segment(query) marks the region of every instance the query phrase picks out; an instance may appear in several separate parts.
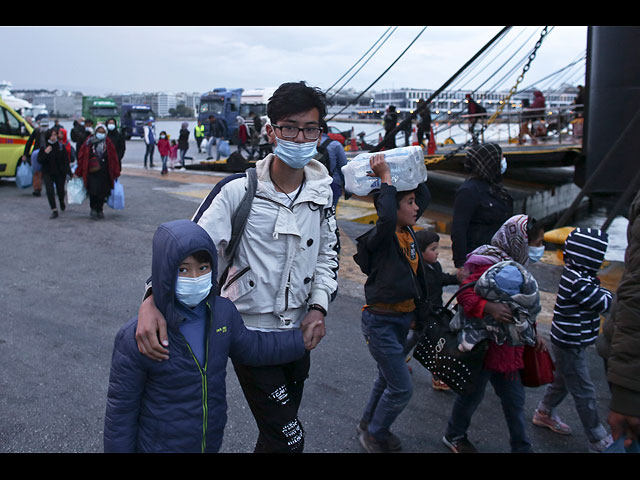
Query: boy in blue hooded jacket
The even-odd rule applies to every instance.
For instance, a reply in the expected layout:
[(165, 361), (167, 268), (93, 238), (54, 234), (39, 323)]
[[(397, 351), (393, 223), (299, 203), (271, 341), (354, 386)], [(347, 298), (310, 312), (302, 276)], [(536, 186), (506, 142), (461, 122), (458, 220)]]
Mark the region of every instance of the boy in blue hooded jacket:
[(135, 338), (137, 317), (133, 318), (119, 330), (114, 343), (105, 419), (104, 452), (219, 452), (227, 417), (226, 389), (225, 382), (227, 361), (229, 357), (251, 365), (264, 365), (290, 362), (302, 357), (305, 351), (303, 332), (296, 330), (281, 332), (260, 332), (246, 329), (234, 305), (227, 299), (216, 295), (217, 252), (211, 238), (200, 226), (187, 219), (162, 224), (153, 237), (152, 276), (155, 303), (167, 320), (172, 352), (169, 360), (162, 362), (151, 360), (139, 352)]

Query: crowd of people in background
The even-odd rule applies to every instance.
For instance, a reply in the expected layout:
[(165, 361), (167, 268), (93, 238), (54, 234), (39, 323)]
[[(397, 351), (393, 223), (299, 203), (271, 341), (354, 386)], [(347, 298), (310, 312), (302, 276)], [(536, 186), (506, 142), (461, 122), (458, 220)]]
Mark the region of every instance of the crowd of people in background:
[[(282, 84), (268, 103), (268, 124), (252, 114), (252, 129), (238, 116), (239, 148), (251, 158), (258, 156), (253, 187), (260, 194), (246, 202), (244, 194), (251, 189), (251, 175), (233, 178), (199, 206), (192, 220), (161, 224), (154, 238), (151, 281), (138, 313), (117, 334), (105, 420), (105, 451), (219, 451), (226, 419), (225, 367), (230, 358), (259, 429), (254, 452), (303, 452), (305, 431), (298, 416), (312, 351), (326, 334), (324, 320), (337, 293), (339, 238), (334, 210), (344, 185), (339, 172), (346, 159), (327, 136), (326, 99), (320, 91), (300, 82)], [(514, 213), (512, 199), (502, 182), (507, 165), (500, 145), (489, 143), (469, 147), (464, 164), (470, 177), (456, 190), (451, 237), (455, 272), (443, 272), (438, 260), (438, 235), (419, 235), (413, 229), (432, 198), (426, 182), (411, 191), (400, 192), (393, 186), (383, 152), (371, 158), (371, 172), (382, 181), (372, 198), (378, 215), (376, 225), (360, 239), (368, 259), (361, 321), (362, 335), (377, 368), (377, 375), (356, 427), (362, 447), (369, 453), (402, 451), (402, 440), (390, 430), (414, 394), (407, 358), (424, 328), (424, 318), (417, 315), (417, 300), (427, 297), (432, 308), (442, 307), (442, 285), (477, 282), (508, 264), (517, 265), (516, 277), (508, 277), (513, 302), (530, 276), (526, 267), (542, 258), (544, 229), (533, 217)], [(549, 335), (557, 372), (534, 413), (525, 412), (525, 391), (518, 372), (523, 368), (523, 344), (500, 341), (487, 333), (488, 346), (475, 392), (454, 396), (448, 422), (442, 426), (442, 442), (454, 453), (478, 452), (468, 437), (472, 419), (490, 382), (501, 401), (513, 453), (535, 451), (526, 429), (527, 422), (566, 436), (572, 429), (556, 415), (556, 407), (571, 394), (591, 452), (605, 452), (616, 439), (637, 440), (640, 429), (638, 374), (638, 283), (630, 269), (637, 263), (637, 197), (630, 217), (626, 272), (618, 296), (601, 286), (597, 276), (608, 243), (606, 233), (596, 229), (577, 229), (566, 239), (563, 271)], [(127, 146), (114, 118), (96, 125), (88, 118), (75, 122), (71, 133), (43, 117), (26, 144), (23, 160), (31, 162), (34, 172), (33, 195), (40, 196), (43, 182), (53, 219), (65, 210), (64, 184), (67, 176), (81, 177), (90, 199), (90, 218), (104, 219), (103, 206), (120, 173)], [(154, 167), (154, 153), (157, 148), (163, 176), (176, 161), (184, 168), (191, 133), (185, 121), (175, 141), (163, 130), (156, 136), (151, 119), (144, 128), (144, 167)], [(480, 289), (468, 288), (457, 297), (461, 315), (469, 321), (513, 325), (516, 314), (512, 303), (495, 301)], [(598, 416), (595, 391), (584, 352), (599, 339), (612, 391), (611, 436)], [(207, 125), (198, 122), (193, 131), (199, 153), (219, 159), (229, 130), (224, 121), (211, 116)], [(254, 215), (234, 252), (226, 250), (233, 238), (232, 219), (240, 206), (245, 203)], [(630, 338), (612, 327), (600, 334), (600, 315), (610, 315), (609, 323), (637, 332)], [(305, 248), (291, 249), (286, 239), (292, 231), (305, 240)], [(397, 126), (397, 114), (390, 108), (384, 121), (387, 133)], [(532, 344), (538, 350), (550, 350), (534, 331)], [(435, 390), (449, 390), (445, 381), (433, 375)], [(170, 435), (161, 435), (156, 429), (158, 424), (170, 424)], [(429, 122), (424, 120), (420, 138), (429, 138)], [(179, 416), (172, 417), (170, 406), (182, 406)], [(385, 148), (395, 148), (395, 141), (387, 135)], [(529, 313), (535, 318), (540, 305), (533, 305)]]

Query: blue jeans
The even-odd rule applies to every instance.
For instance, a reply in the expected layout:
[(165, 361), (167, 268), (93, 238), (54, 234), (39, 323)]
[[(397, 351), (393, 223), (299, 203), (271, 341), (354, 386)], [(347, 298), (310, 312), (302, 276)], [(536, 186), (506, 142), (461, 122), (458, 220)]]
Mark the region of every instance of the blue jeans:
[[(207, 157), (212, 157), (212, 149), (214, 145), (218, 145), (218, 142), (219, 138), (217, 137), (211, 137), (206, 146)], [(218, 154), (216, 160), (220, 160), (219, 159), (220, 156)]]
[(162, 172), (167, 172), (167, 164), (168, 156), (161, 156), (162, 164)]
[(488, 383), (490, 382), (501, 401), (503, 411), (510, 435), (510, 443), (512, 452), (524, 453), (533, 451), (526, 432), (526, 425), (524, 412), (525, 392), (518, 373), (508, 374), (486, 370), (482, 370), (478, 384), (478, 388), (470, 394), (457, 396), (454, 402), (451, 415), (447, 427), (446, 436), (453, 439), (466, 436), (473, 415), (483, 398)]
[(553, 415), (555, 409), (570, 392), (573, 397), (577, 411), (587, 437), (592, 442), (596, 442), (608, 435), (600, 421), (596, 403), (596, 389), (590, 375), (586, 357), (585, 347), (562, 348), (552, 343), (552, 350), (554, 357), (555, 369), (554, 382), (547, 386), (543, 397), (538, 406), (538, 410)]
[(367, 405), (363, 414), (362, 420), (368, 424), (368, 431), (377, 440), (384, 441), (388, 438), (391, 425), (408, 404), (413, 392), (412, 380), (405, 360), (404, 347), (410, 325), (415, 316), (413, 312), (396, 316), (374, 314), (365, 309), (362, 314), (361, 328), (371, 354), (377, 363), (378, 373)]
[(146, 147), (144, 158), (144, 165), (146, 168), (147, 164), (147, 159), (149, 159), (149, 166), (153, 166), (153, 157), (155, 146), (155, 144), (147, 144)]

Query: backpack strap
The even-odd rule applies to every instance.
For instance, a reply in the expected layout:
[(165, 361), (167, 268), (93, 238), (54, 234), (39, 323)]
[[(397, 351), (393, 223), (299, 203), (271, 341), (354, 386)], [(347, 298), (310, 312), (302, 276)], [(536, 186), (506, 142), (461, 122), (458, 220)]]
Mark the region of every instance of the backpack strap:
[(253, 199), (255, 195), (257, 187), (257, 174), (255, 166), (246, 170), (247, 184), (245, 194), (240, 204), (233, 214), (231, 219), (232, 231), (231, 237), (225, 251), (225, 255), (230, 265), (237, 249), (238, 244), (244, 230), (251, 208)]
[(228, 265), (222, 274), (218, 283), (218, 294), (225, 281), (230, 267), (236, 252), (239, 241), (242, 236), (257, 188), (257, 173), (255, 167), (247, 169), (244, 173), (238, 173), (227, 177), (216, 184), (198, 210), (192, 220), (197, 223), (200, 219), (206, 210), (210, 207), (213, 200), (225, 185), (231, 181), (246, 176), (247, 182), (245, 193), (239, 205), (233, 213), (231, 219), (231, 224), (232, 228), (231, 237), (224, 253)]

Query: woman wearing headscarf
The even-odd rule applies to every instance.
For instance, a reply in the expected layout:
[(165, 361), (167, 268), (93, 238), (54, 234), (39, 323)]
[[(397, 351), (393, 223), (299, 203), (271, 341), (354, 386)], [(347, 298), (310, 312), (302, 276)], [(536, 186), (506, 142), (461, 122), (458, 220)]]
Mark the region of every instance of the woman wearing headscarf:
[(245, 150), (247, 154), (250, 158), (252, 155), (247, 146), (248, 141), (250, 140), (249, 130), (246, 124), (245, 119), (241, 116), (237, 116), (236, 121), (238, 128), (238, 152)]
[(94, 219), (104, 219), (103, 206), (113, 189), (115, 180), (120, 176), (120, 167), (118, 155), (114, 144), (107, 136), (107, 130), (104, 124), (98, 124), (95, 130), (95, 134), (86, 139), (82, 146), (78, 155), (78, 165), (74, 175), (82, 178), (90, 200), (90, 216)]
[(126, 145), (125, 136), (119, 131), (117, 126), (117, 122), (115, 118), (109, 118), (106, 123), (107, 133), (108, 138), (112, 141), (116, 150), (118, 157), (120, 168), (122, 168), (122, 159), (125, 153)]
[[(444, 444), (456, 453), (465, 453), (476, 452), (475, 448), (467, 438), (467, 433), (473, 415), (483, 399), (487, 384), (491, 382), (495, 392), (500, 398), (510, 436), (511, 452), (531, 452), (532, 448), (526, 432), (526, 424), (524, 412), (525, 394), (519, 373), (523, 366), (523, 346), (513, 346), (508, 343), (498, 344), (489, 339), (488, 347), (476, 390), (468, 394), (456, 396), (443, 440)], [(480, 246), (470, 253), (464, 267), (470, 272), (468, 277), (461, 286), (480, 279), (484, 273), (496, 264), (507, 261), (515, 262), (525, 268), (529, 261), (529, 247), (538, 247), (542, 245), (544, 232), (542, 225), (525, 215), (515, 215), (507, 220), (494, 235), (490, 244)], [(508, 304), (489, 300), (480, 296), (474, 288), (468, 288), (459, 293), (457, 300), (466, 317), (485, 318), (489, 315), (491, 321), (513, 323), (514, 314)], [(546, 349), (545, 344), (536, 337), (536, 349)]]
[(502, 182), (502, 175), (507, 166), (500, 146), (494, 143), (489, 143), (473, 146), (467, 151), (464, 165), (471, 173), (470, 177), (456, 190), (451, 235), (454, 265), (463, 277), (461, 270), (466, 260), (467, 254), (481, 245), (490, 244), (493, 236), (505, 221), (513, 215), (513, 201)]

